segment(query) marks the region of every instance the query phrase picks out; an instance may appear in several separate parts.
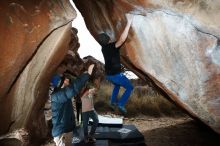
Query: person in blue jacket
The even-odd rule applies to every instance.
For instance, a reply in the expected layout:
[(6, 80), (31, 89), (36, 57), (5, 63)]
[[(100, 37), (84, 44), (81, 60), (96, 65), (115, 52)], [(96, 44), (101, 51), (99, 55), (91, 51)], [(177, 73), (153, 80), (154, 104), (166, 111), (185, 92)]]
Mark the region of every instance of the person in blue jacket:
[[(89, 78), (93, 71), (94, 65), (95, 64), (93, 64), (89, 66), (88, 71), (87, 73), (84, 73), (71, 83), (69, 83), (69, 79), (64, 77), (64, 79), (61, 83), (61, 87), (55, 88), (51, 95), (51, 99), (52, 117), (52, 124), (53, 126), (52, 131), (52, 135), (56, 144), (56, 146), (65, 146), (64, 135), (66, 133), (73, 132), (73, 135), (77, 133), (75, 121), (75, 117), (73, 111), (72, 98), (77, 94), (78, 94), (85, 84)], [(55, 76), (55, 82), (52, 78), (53, 85), (57, 86), (59, 86), (54, 84), (59, 82), (59, 77)]]

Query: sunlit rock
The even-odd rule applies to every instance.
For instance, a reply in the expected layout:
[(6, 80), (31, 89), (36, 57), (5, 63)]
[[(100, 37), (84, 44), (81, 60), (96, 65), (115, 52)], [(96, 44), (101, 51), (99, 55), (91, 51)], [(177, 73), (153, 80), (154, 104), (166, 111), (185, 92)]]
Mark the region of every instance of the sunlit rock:
[(163, 0), (135, 0), (131, 1), (117, 0), (94, 1), (80, 0), (73, 0), (77, 7), (81, 12), (85, 20), (87, 27), (96, 39), (98, 33), (105, 32), (109, 34), (112, 41), (116, 40), (119, 36), (126, 24), (125, 13), (133, 13), (135, 16), (127, 41), (121, 48), (121, 56), (123, 64), (132, 70), (143, 79), (149, 78), (158, 86), (169, 95), (171, 99), (193, 116), (198, 118), (220, 134), (220, 59), (219, 55), (220, 43), (219, 39), (220, 37), (220, 1), (216, 0), (210, 1), (200, 0), (196, 1), (186, 0), (173, 0), (169, 1)]

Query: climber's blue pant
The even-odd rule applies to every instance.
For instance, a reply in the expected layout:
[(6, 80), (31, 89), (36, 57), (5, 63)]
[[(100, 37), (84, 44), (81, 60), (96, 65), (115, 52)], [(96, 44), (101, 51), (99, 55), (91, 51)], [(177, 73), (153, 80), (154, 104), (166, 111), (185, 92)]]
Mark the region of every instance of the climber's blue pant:
[[(114, 88), (112, 92), (111, 100), (111, 104), (118, 104), (118, 106), (122, 106), (124, 107), (133, 89), (133, 87), (130, 81), (129, 80), (124, 74), (120, 73), (119, 74), (113, 75), (108, 75), (107, 74), (106, 79), (110, 81), (114, 84)], [(125, 91), (121, 97), (122, 98), (117, 99), (118, 94), (119, 92), (120, 86), (124, 87), (125, 89)]]

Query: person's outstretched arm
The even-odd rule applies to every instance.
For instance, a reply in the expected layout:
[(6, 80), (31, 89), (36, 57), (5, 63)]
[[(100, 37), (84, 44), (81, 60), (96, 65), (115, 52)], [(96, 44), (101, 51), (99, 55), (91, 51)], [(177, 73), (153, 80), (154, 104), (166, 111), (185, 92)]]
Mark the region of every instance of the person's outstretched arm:
[(65, 102), (69, 99), (70, 99), (79, 93), (81, 89), (82, 89), (89, 78), (89, 77), (92, 73), (93, 72), (94, 64), (93, 64), (91, 65), (90, 65), (88, 69), (88, 73), (84, 73), (80, 76), (72, 83), (68, 86), (53, 94), (52, 95), (52, 101), (56, 102), (60, 102), (61, 103)]
[(131, 14), (126, 14), (127, 22), (126, 26), (120, 37), (117, 41), (115, 45), (116, 48), (120, 47), (125, 41), (128, 35), (129, 30), (131, 26), (131, 24), (133, 20), (133, 15)]
[(88, 81), (89, 77), (92, 73), (93, 72), (94, 64), (90, 65), (88, 69), (88, 73), (85, 73), (78, 78), (80, 79), (75, 80), (73, 83), (68, 86), (70, 89), (69, 91), (67, 87), (66, 94), (68, 98), (71, 98), (80, 92), (80, 90), (84, 87), (86, 82)]

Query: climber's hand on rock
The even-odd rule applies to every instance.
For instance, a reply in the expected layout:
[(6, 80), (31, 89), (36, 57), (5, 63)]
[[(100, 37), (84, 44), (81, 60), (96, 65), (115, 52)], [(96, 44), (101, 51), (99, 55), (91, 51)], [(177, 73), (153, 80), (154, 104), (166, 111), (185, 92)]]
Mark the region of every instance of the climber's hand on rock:
[(131, 22), (133, 20), (134, 16), (133, 14), (128, 13), (124, 14), (126, 15), (127, 20)]

